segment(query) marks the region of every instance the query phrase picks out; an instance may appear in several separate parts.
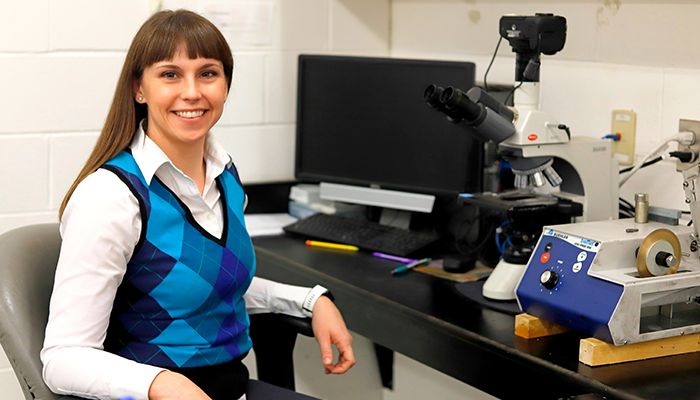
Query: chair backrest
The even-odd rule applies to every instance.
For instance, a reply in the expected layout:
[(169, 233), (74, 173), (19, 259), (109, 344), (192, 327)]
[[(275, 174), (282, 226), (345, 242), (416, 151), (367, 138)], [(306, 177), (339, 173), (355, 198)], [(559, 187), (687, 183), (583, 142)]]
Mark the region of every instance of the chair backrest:
[(45, 327), (48, 319), (49, 304), (61, 242), (58, 223), (27, 226), (15, 229), (0, 236), (0, 341), (17, 376), (26, 400), (36, 400), (77, 399), (76, 397), (56, 395), (49, 390), (42, 378), (42, 366), (39, 355), (43, 344)]

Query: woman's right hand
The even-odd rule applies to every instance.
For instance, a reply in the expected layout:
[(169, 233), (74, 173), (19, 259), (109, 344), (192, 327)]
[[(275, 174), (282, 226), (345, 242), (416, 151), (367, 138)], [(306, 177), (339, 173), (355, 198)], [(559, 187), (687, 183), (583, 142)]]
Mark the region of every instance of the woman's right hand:
[(148, 393), (149, 400), (212, 400), (209, 396), (184, 375), (166, 370), (159, 373), (153, 381)]

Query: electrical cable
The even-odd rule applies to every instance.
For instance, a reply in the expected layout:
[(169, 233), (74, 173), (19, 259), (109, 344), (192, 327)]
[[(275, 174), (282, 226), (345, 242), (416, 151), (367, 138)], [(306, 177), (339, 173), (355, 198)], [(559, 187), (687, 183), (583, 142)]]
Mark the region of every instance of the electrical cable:
[(635, 209), (633, 205), (629, 202), (621, 197), (619, 199), (619, 217), (623, 217), (632, 218), (635, 216)]
[(635, 209), (634, 205), (630, 202), (625, 199), (620, 197), (619, 200), (625, 204), (631, 209)]
[(630, 216), (634, 216), (635, 214), (636, 213), (632, 210), (627, 209), (623, 208), (620, 208), (619, 211), (620, 214), (628, 215)]
[(521, 81), (518, 85), (511, 90), (503, 103), (507, 105), (510, 98), (513, 95), (515, 91), (521, 87), (524, 82), (525, 81)]
[(487, 77), (493, 63), (497, 54), (498, 50), (503, 38), (502, 36), (499, 36), (499, 39), (493, 55), (488, 67), (485, 73), (484, 78), (484, 88), (488, 93)]
[(684, 163), (690, 163), (696, 161), (698, 157), (698, 154), (692, 151), (673, 151), (668, 154), (672, 157), (674, 157)]
[(635, 208), (626, 204), (623, 202), (621, 202), (620, 207), (621, 208), (627, 211), (634, 212), (635, 210)]
[[(660, 156), (643, 164), (640, 168), (643, 168), (654, 164), (659, 162), (663, 160), (663, 158), (664, 157)], [(621, 173), (625, 173), (630, 171), (634, 168), (632, 167), (629, 167), (622, 169), (618, 172)]]
[[(474, 217), (468, 222), (471, 226), (483, 219), (489, 222), (478, 229), (483, 229), (483, 232), (473, 241), (469, 241), (462, 235), (453, 243), (458, 253), (462, 255), (469, 256), (475, 255), (478, 259), (486, 265), (494, 266), (498, 260), (491, 259), (484, 253), (490, 249), (487, 244), (492, 243), (494, 233), (498, 225), (503, 221), (499, 213), (485, 213), (480, 212), (477, 216)], [(465, 250), (464, 246), (468, 247)]]
[(495, 240), (496, 246), (501, 256), (505, 253), (505, 248), (508, 237), (503, 241), (503, 243), (500, 242), (500, 236), (502, 232), (503, 234), (503, 228), (509, 224), (509, 220), (506, 220), (497, 227), (495, 234)]
[(679, 142), (683, 140), (688, 140), (688, 132), (680, 132), (663, 141), (653, 148), (633, 166), (628, 175), (621, 179), (620, 178), (619, 187), (622, 187), (643, 165), (645, 163), (654, 156), (658, 156), (659, 153), (663, 153), (666, 149), (669, 143), (673, 141)]
[(621, 204), (619, 210), (622, 214), (623, 213), (630, 215), (634, 215), (635, 214), (635, 210), (630, 209), (622, 205)]
[(621, 218), (634, 218), (635, 215), (628, 212), (619, 211), (619, 213), (618, 217)]

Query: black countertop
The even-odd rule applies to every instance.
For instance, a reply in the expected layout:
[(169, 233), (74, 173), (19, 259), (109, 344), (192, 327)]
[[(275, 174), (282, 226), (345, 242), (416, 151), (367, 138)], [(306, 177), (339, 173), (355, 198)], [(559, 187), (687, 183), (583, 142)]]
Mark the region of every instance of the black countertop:
[(453, 283), (414, 271), (393, 277), (390, 272), (398, 266), (395, 262), (374, 257), (364, 252), (352, 252), (306, 247), (301, 240), (287, 236), (254, 237), (258, 264), (256, 275), (285, 283), (309, 286), (320, 284), (330, 288), (349, 328), (377, 343), (407, 356), (502, 399), (519, 398), (557, 399), (588, 393), (595, 393), (610, 399), (700, 399), (700, 354), (696, 353), (599, 367), (590, 367), (578, 362), (579, 341), (586, 335), (573, 332), (537, 339), (524, 339), (514, 335), (514, 316), (482, 307), (458, 295)]

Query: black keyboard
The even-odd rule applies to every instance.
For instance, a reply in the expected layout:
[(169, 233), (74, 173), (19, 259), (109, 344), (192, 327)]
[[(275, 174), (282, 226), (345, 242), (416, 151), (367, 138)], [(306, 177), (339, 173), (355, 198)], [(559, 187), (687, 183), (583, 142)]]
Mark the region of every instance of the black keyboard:
[(356, 218), (345, 217), (318, 213), (289, 225), (283, 228), (285, 232), (296, 234), (331, 242), (353, 245), (365, 250), (375, 251), (398, 256), (407, 256), (420, 249), (439, 240), (441, 236), (436, 233), (412, 231), (378, 224), (378, 223)]

